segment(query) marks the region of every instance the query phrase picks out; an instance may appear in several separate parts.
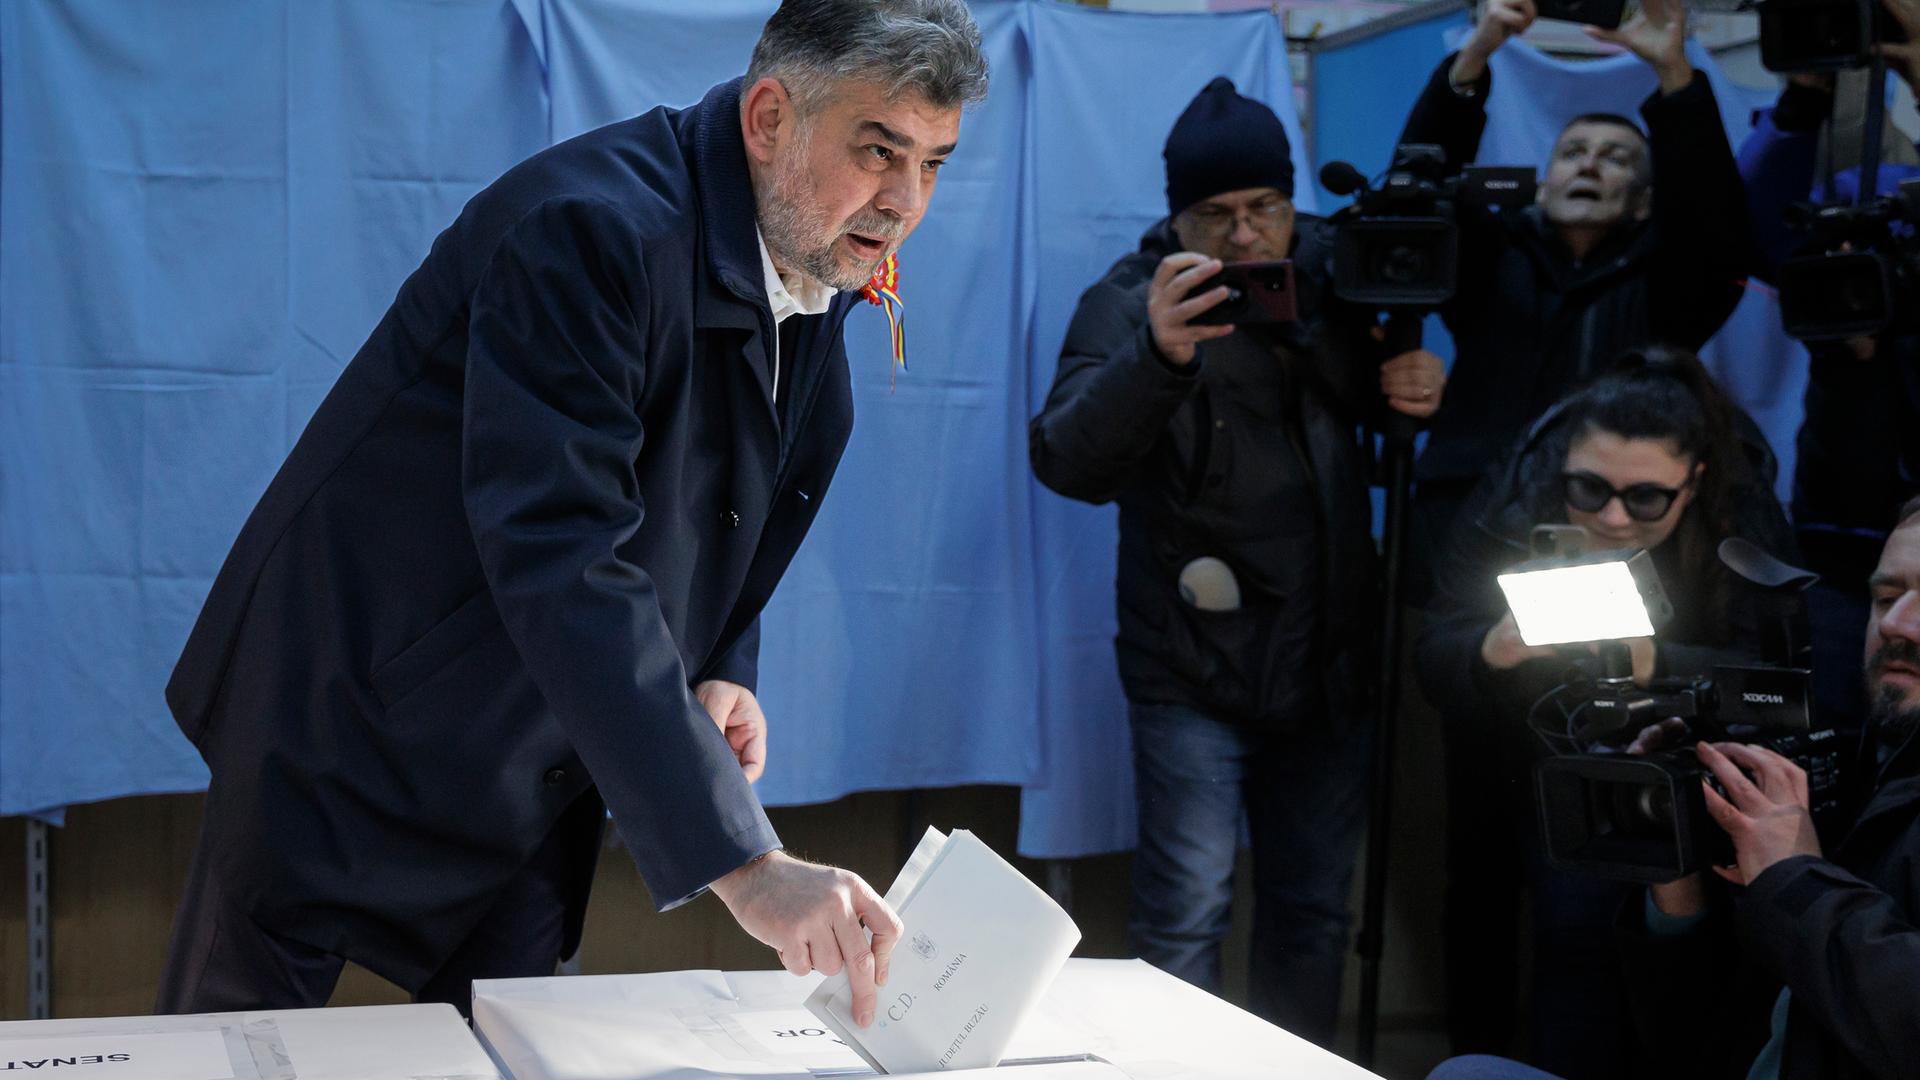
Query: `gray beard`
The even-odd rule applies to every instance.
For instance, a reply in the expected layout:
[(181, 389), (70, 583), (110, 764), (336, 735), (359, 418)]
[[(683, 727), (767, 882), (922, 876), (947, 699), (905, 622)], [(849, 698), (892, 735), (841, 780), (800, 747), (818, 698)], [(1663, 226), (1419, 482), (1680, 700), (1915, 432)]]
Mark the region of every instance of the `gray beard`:
[(856, 290), (866, 285), (882, 260), (863, 266), (857, 263), (847, 267), (834, 257), (833, 244), (847, 231), (896, 241), (902, 228), (898, 220), (864, 209), (837, 230), (820, 210), (809, 211), (796, 196), (805, 186), (805, 165), (799, 154), (795, 153), (771, 172), (765, 191), (755, 190), (755, 200), (759, 229), (776, 262), (837, 290)]

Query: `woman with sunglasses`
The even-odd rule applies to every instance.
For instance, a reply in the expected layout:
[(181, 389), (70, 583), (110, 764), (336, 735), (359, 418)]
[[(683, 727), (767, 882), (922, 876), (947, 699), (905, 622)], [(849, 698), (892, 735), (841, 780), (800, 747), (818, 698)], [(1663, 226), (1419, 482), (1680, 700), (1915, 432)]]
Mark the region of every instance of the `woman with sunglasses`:
[(1455, 1052), (1507, 1053), (1518, 973), (1516, 934), (1523, 887), (1532, 893), (1531, 1063), (1565, 1077), (1632, 1075), (1628, 1033), (1610, 927), (1624, 888), (1599, 879), (1560, 874), (1547, 867), (1538, 837), (1530, 769), (1543, 750), (1526, 723), (1534, 702), (1563, 682), (1585, 647), (1536, 648), (1521, 641), (1495, 575), (1530, 556), (1529, 537), (1537, 524), (1577, 525), (1588, 531), (1588, 550), (1646, 549), (1675, 610), (1655, 638), (1629, 642), (1636, 679), (1708, 673), (1715, 663), (1757, 661), (1765, 622), (1756, 596), (1719, 563), (1716, 549), (1725, 538), (1741, 535), (1782, 558), (1793, 559), (1791, 532), (1772, 488), (1776, 463), (1756, 425), (1726, 397), (1696, 357), (1681, 351), (1655, 349), (1628, 353), (1613, 368), (1548, 411), (1480, 484), (1436, 562), (1439, 592), (1415, 657), (1420, 683), (1445, 720), (1450, 814), (1446, 913), (1447, 989)]

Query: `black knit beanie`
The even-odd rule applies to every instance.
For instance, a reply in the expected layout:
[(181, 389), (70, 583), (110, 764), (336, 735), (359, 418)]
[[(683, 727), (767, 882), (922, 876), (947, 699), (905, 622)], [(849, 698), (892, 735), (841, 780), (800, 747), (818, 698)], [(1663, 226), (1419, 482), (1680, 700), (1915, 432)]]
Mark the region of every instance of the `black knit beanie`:
[(1178, 119), (1168, 137), (1164, 151), (1169, 211), (1175, 215), (1197, 202), (1221, 193), (1259, 187), (1274, 187), (1291, 198), (1294, 190), (1294, 171), (1287, 134), (1277, 115), (1266, 105), (1238, 94), (1231, 80), (1219, 76), (1204, 87)]

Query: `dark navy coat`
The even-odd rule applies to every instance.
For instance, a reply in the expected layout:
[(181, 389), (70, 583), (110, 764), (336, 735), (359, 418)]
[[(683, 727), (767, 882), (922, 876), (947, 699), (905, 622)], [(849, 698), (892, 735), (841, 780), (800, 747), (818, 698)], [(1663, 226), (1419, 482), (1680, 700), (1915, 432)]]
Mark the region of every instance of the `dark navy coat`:
[[(319, 409), (238, 536), (166, 690), (174, 716), (213, 770), (202, 849), (228, 898), (270, 930), (349, 958), (411, 989), (434, 972), (560, 820), (595, 821), (603, 798), (659, 907), (670, 907), (779, 842), (726, 743), (688, 687), (714, 677), (755, 686), (758, 615), (813, 520), (851, 431), (851, 392), (840, 332), (853, 296), (800, 323), (790, 393), (774, 410), (769, 351), (773, 337), (734, 81), (688, 110), (659, 109), (558, 145), (522, 163), (472, 199), (434, 246)], [(591, 836), (576, 844), (581, 903), (592, 871)]]

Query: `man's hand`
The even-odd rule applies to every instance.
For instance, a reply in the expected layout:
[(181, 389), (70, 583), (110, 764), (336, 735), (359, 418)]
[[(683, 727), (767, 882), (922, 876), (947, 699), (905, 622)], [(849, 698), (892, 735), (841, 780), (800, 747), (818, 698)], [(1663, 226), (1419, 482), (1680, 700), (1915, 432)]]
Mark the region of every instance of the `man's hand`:
[(1734, 841), (1737, 867), (1715, 867), (1716, 873), (1736, 884), (1749, 885), (1774, 863), (1799, 854), (1821, 855), (1821, 848), (1809, 811), (1809, 794), (1806, 774), (1799, 766), (1771, 750), (1732, 743), (1708, 744), (1703, 742), (1696, 745), (1697, 756), (1729, 794), (1724, 797), (1702, 778), (1707, 811)]
[(1390, 407), (1406, 415), (1419, 419), (1429, 418), (1439, 409), (1446, 379), (1444, 362), (1437, 355), (1425, 350), (1415, 350), (1394, 357), (1383, 364), (1380, 370), (1380, 388)]
[(1688, 86), (1694, 77), (1694, 70), (1685, 53), (1686, 18), (1682, 0), (1640, 0), (1640, 6), (1634, 17), (1617, 29), (1612, 30), (1590, 26), (1584, 28), (1588, 36), (1626, 49), (1651, 66), (1658, 76), (1662, 94), (1672, 94)]
[(1889, 68), (1905, 81), (1916, 95), (1920, 95), (1920, 0), (1882, 0), (1883, 5), (1899, 26), (1904, 30), (1905, 42), (1874, 45), (1875, 51), (1885, 58)]
[(1527, 645), (1521, 637), (1513, 615), (1510, 610), (1484, 635), (1481, 647), (1481, 656), (1490, 669), (1497, 671), (1511, 670), (1532, 659), (1551, 658), (1559, 654), (1552, 647)]
[(694, 691), (696, 698), (708, 712), (731, 747), (746, 779), (751, 783), (757, 780), (764, 771), (767, 737), (766, 720), (754, 694), (743, 686), (720, 680), (712, 680), (699, 684)]
[(1525, 32), (1537, 18), (1537, 11), (1533, 0), (1485, 0), (1472, 33), (1462, 46), (1450, 71), (1449, 78), (1455, 87), (1464, 87), (1478, 80), (1485, 71), (1489, 57), (1513, 37)]
[(1236, 329), (1231, 325), (1192, 325), (1191, 320), (1225, 300), (1231, 291), (1223, 284), (1196, 296), (1186, 295), (1198, 285), (1219, 272), (1223, 262), (1194, 252), (1179, 252), (1162, 259), (1149, 286), (1148, 315), (1156, 347), (1172, 363), (1183, 367), (1193, 361), (1198, 343), (1227, 336)]
[(798, 976), (817, 971), (829, 977), (848, 970), (855, 1020), (862, 1028), (871, 1024), (876, 1004), (876, 988), (887, 982), (891, 954), (904, 929), (897, 915), (859, 876), (845, 870), (808, 863), (776, 851), (744, 865), (712, 883), (711, 888), (750, 936), (774, 948), (787, 971)]

